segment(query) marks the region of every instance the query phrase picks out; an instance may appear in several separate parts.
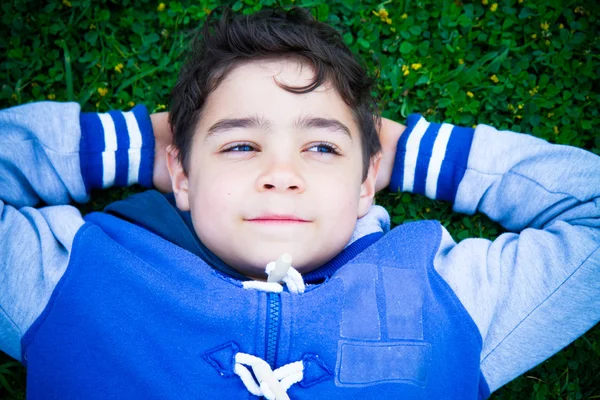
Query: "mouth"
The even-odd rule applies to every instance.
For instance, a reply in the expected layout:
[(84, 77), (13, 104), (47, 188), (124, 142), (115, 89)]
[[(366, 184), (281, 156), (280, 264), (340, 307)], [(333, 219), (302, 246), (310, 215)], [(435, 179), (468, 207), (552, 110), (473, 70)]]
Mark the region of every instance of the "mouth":
[(267, 214), (254, 218), (246, 219), (245, 221), (249, 222), (265, 224), (299, 224), (308, 223), (312, 221), (303, 219), (294, 215), (272, 214)]

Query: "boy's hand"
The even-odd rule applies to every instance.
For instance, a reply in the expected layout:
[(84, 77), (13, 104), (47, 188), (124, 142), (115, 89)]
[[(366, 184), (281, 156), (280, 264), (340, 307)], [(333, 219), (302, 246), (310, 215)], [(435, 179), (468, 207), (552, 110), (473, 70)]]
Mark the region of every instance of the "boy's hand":
[(153, 173), (153, 183), (156, 189), (164, 193), (172, 192), (171, 178), (167, 168), (166, 148), (173, 143), (173, 137), (168, 120), (169, 112), (159, 112), (150, 115), (155, 138), (155, 155)]
[(377, 178), (375, 187), (376, 191), (380, 191), (388, 186), (390, 181), (395, 159), (398, 140), (406, 128), (406, 126), (391, 120), (385, 118), (381, 118), (381, 127), (379, 132), (379, 136), (382, 147), (382, 158), (379, 171)]

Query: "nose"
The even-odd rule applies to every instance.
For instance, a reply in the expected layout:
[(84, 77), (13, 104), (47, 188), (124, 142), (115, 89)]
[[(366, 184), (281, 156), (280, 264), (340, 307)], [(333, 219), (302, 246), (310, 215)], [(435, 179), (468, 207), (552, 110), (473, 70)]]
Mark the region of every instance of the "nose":
[(292, 160), (278, 158), (267, 161), (268, 163), (257, 179), (256, 183), (256, 187), (259, 192), (263, 192), (268, 191), (280, 193), (290, 192), (291, 193), (300, 193), (304, 192), (306, 184), (304, 179), (299, 172), (298, 168)]

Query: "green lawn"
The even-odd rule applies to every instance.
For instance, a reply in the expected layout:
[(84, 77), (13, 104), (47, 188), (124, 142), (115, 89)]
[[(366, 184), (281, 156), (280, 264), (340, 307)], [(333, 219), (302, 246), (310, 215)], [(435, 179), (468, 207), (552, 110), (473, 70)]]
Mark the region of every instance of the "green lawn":
[[(419, 112), (432, 121), (445, 121), (469, 126), (485, 122), (499, 128), (531, 133), (552, 142), (579, 146), (600, 154), (600, 112), (600, 42), (599, 28), (600, 6), (594, 1), (536, 1), (522, 0), (462, 2), (458, 0), (328, 1), (296, 0), (295, 4), (311, 7), (318, 18), (337, 27), (350, 47), (363, 58), (373, 74), (379, 76), (378, 95), (384, 116), (401, 121), (410, 113)], [(0, 108), (40, 100), (77, 101), (87, 110), (127, 109), (138, 103), (146, 104), (150, 110), (164, 110), (167, 105), (168, 94), (176, 78), (189, 35), (219, 3), (205, 0), (164, 2), (137, 0), (91, 1), (65, 0), (31, 1), (18, 0), (1, 4), (0, 47), (3, 56), (0, 62)], [(515, 380), (494, 394), (493, 399), (600, 399), (600, 325), (549, 360)], [(457, 240), (472, 236), (493, 238), (503, 230), (482, 215), (467, 217), (452, 213), (448, 205), (411, 194), (380, 194), (377, 201), (388, 208), (395, 223), (425, 218), (440, 219)], [(19, 364), (0, 353), (0, 398), (24, 398), (25, 374)], [(84, 213), (101, 207), (140, 188), (96, 193), (92, 202), (81, 207)], [(234, 10), (249, 12), (277, 3), (272, 0), (245, 0), (231, 3)], [(286, 0), (280, 4), (289, 5), (295, 2)]]

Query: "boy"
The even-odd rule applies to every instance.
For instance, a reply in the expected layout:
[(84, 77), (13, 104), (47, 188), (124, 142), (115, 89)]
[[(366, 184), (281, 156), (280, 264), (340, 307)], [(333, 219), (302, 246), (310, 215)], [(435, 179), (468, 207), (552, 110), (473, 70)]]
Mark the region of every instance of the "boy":
[[(600, 319), (598, 198), (600, 159), (587, 152), (484, 126), (472, 129), (430, 123), (413, 115), (397, 143), (389, 187), (453, 202), (456, 212), (483, 212), (512, 231), (493, 241), (469, 239), (456, 244), (439, 223), (428, 221), (404, 225), (388, 232), (389, 216), (379, 207), (371, 206), (380, 167), (379, 148), (371, 107), (370, 82), (334, 30), (313, 20), (298, 8), (289, 12), (268, 11), (247, 17), (227, 16), (209, 25), (174, 88), (170, 118), (175, 140), (166, 157), (174, 197), (145, 192), (82, 219), (76, 209), (63, 205), (37, 209), (26, 207), (42, 200), (49, 204), (65, 204), (71, 199), (83, 201), (90, 188), (139, 182), (150, 186), (154, 144), (150, 122), (139, 106), (130, 113), (80, 114), (77, 105), (35, 104), (3, 111), (0, 153), (3, 255), (0, 268), (6, 288), (1, 295), (1, 349), (22, 360), (28, 370), (28, 395), (33, 398), (168, 398), (238, 398), (253, 395), (269, 398), (481, 398), (566, 345)], [(291, 253), (293, 267), (284, 272), (286, 285), (265, 281), (265, 266), (276, 259), (284, 267)]]

